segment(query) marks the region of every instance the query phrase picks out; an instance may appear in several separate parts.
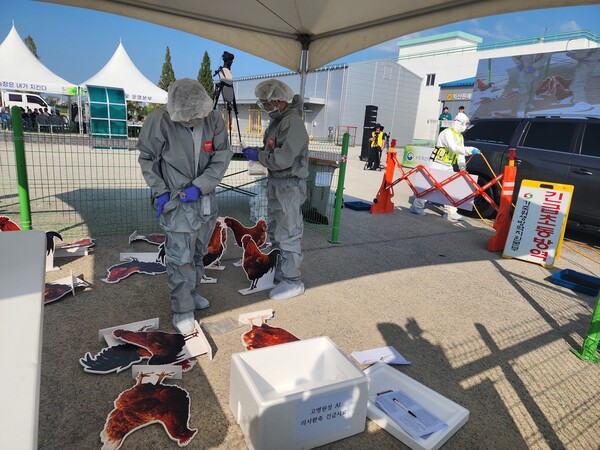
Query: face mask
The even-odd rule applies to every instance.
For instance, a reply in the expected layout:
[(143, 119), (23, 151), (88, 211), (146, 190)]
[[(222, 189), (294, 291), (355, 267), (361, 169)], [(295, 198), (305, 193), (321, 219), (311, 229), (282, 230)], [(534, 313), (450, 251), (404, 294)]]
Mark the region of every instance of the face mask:
[(456, 121), (458, 122), (454, 122), (453, 127), (457, 132), (462, 133), (466, 130), (467, 126), (468, 125), (463, 123)]
[(268, 111), (268, 113), (269, 117), (273, 120), (277, 119), (277, 118), (281, 117), (282, 113), (277, 109), (272, 109), (274, 110)]

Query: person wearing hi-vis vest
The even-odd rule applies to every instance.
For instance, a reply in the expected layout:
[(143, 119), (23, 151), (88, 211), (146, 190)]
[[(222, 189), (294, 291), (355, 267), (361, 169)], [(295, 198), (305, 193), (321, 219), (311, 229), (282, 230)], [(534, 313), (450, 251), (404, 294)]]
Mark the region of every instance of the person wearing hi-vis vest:
[[(457, 164), (462, 171), (465, 167), (465, 156), (480, 154), (480, 150), (476, 148), (468, 146), (464, 146), (464, 140), (462, 134), (466, 129), (469, 123), (468, 115), (460, 112), (455, 118), (451, 127), (444, 130), (439, 134), (435, 147), (430, 158), (430, 168), (449, 171), (453, 171), (453, 164)], [(445, 213), (443, 218), (453, 221), (461, 221), (465, 218), (458, 213), (456, 206), (444, 205)], [(416, 197), (410, 209), (410, 211), (418, 215), (426, 215), (424, 209), (426, 200)]]
[(375, 130), (371, 133), (370, 144), (370, 150), (367, 164), (366, 168), (370, 170), (374, 170), (379, 169), (380, 165), (380, 161), (383, 144), (384, 137), (383, 128), (378, 122), (375, 126)]

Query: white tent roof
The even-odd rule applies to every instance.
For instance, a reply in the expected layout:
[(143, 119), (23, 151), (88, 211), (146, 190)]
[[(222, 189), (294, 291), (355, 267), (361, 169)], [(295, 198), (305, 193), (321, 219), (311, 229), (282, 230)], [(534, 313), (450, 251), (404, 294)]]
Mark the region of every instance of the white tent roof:
[(92, 77), (81, 84), (83, 85), (93, 85), (120, 88), (124, 89), (126, 100), (155, 103), (167, 103), (167, 92), (158, 87), (144, 76), (137, 68), (132, 61), (121, 43), (119, 45), (112, 57), (104, 67)]
[(46, 93), (69, 95), (77, 95), (77, 90), (76, 85), (67, 81), (53, 73), (36, 58), (25, 44), (13, 25), (10, 32), (0, 46), (0, 88), (14, 90), (32, 91)]
[(450, 23), (492, 15), (524, 10), (591, 4), (596, 4), (597, 0), (406, 0), (222, 0), (216, 2), (211, 0), (115, 0), (43, 0), (43, 1), (87, 8), (139, 19), (192, 33), (239, 49), (276, 63), (297, 72), (301, 71), (302, 41), (309, 52), (308, 65), (304, 67), (310, 71), (349, 54), (404, 35)]

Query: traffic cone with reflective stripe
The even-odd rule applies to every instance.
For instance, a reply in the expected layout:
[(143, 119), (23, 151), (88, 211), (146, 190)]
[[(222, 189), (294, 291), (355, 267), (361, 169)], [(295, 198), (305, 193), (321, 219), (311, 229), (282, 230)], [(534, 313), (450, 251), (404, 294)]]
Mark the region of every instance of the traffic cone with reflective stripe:
[(394, 204), (391, 200), (394, 194), (393, 187), (388, 187), (393, 183), (393, 179), (395, 167), (395, 158), (392, 157), (396, 155), (395, 146), (397, 141), (392, 138), (390, 149), (387, 154), (386, 165), (386, 169), (381, 186), (373, 203), (370, 210), (371, 214), (378, 214), (393, 213), (394, 208)]
[(496, 235), (489, 239), (488, 250), (492, 252), (500, 251), (504, 249), (511, 223), (511, 218), (510, 214), (511, 210), (512, 200), (515, 184), (517, 167), (514, 165), (514, 161), (516, 153), (516, 149), (509, 149), (509, 162), (504, 171), (501, 196), (498, 213), (494, 222), (493, 228), (496, 230)]

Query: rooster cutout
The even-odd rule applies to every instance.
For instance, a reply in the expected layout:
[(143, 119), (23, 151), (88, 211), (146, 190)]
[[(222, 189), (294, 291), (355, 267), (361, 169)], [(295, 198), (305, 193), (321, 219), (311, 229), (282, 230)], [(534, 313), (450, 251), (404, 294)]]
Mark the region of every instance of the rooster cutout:
[(51, 303), (60, 299), (69, 293), (73, 293), (75, 296), (75, 288), (80, 287), (87, 287), (90, 285), (79, 278), (72, 275), (72, 272), (70, 276), (53, 282), (45, 283), (45, 289), (44, 304)]
[(227, 231), (227, 227), (219, 220), (217, 220), (207, 248), (207, 254), (204, 256), (203, 261), (204, 267), (217, 270), (222, 270), (225, 268), (220, 265), (220, 261), (224, 254), (226, 249)]
[(136, 345), (145, 349), (151, 354), (148, 365), (164, 365), (179, 362), (189, 357), (184, 348), (186, 341), (198, 336), (198, 331), (196, 330), (189, 334), (185, 335), (178, 333), (168, 333), (160, 331), (138, 331), (122, 330), (114, 330), (113, 335), (123, 341), (129, 343)]
[(5, 216), (0, 216), (0, 231), (4, 232), (13, 231), (21, 231), (21, 229), (19, 225), (12, 221), (9, 217)]
[(283, 328), (272, 327), (264, 322), (259, 326), (252, 323), (252, 328), (243, 335), (242, 336), (242, 342), (247, 351), (272, 346), (296, 341), (301, 340)]
[(108, 276), (101, 281), (111, 284), (116, 283), (126, 278), (135, 273), (139, 273), (152, 275), (161, 274), (166, 272), (164, 243), (159, 245), (159, 251), (156, 258), (156, 261), (150, 262), (141, 261), (133, 257), (127, 259), (127, 261), (113, 265), (108, 270)]
[[(236, 245), (241, 248), (243, 248), (242, 239), (244, 235), (250, 235), (259, 248), (266, 244), (267, 237), (267, 224), (265, 220), (261, 219), (256, 222), (255, 226), (251, 227), (245, 227), (236, 219), (229, 217), (225, 217), (224, 222), (227, 227), (231, 229), (234, 235)], [(232, 264), (237, 267), (242, 267), (242, 260), (239, 261)]]
[(173, 373), (161, 372), (156, 374), (157, 378), (156, 382), (143, 382), (143, 378), (150, 378), (154, 374), (150, 372), (140, 372), (137, 377), (135, 386), (122, 392), (114, 402), (115, 407), (108, 416), (104, 427), (100, 435), (103, 450), (118, 450), (128, 435), (141, 428), (154, 423), (159, 423), (163, 426), (169, 437), (181, 447), (188, 445), (199, 430), (189, 428), (190, 408), (190, 397), (187, 391), (175, 385), (168, 385), (162, 384), (163, 380)]
[(166, 240), (166, 234), (160, 233), (153, 233), (146, 235), (142, 235), (138, 234), (136, 229), (129, 237), (129, 245), (134, 241), (139, 240), (143, 240), (149, 243), (154, 245), (158, 245), (163, 244)]
[(263, 253), (258, 247), (250, 235), (245, 235), (242, 239), (242, 244), (244, 250), (242, 260), (242, 266), (247, 276), (251, 283), (249, 288), (238, 291), (244, 295), (251, 293), (259, 292), (273, 287), (275, 270), (280, 254), (280, 249), (273, 249), (267, 254)]
[[(22, 231), (21, 227), (16, 223), (6, 216), (0, 216), (0, 232)], [(46, 255), (48, 255), (54, 251), (54, 238), (56, 237), (62, 240), (62, 236), (57, 232), (53, 231), (48, 231), (50, 232), (46, 232)]]
[[(79, 361), (87, 373), (99, 374), (120, 373), (135, 364), (152, 357), (152, 353), (142, 347), (129, 343), (124, 343), (113, 346), (104, 348), (94, 356), (88, 351)], [(182, 366), (182, 372), (187, 372), (191, 370), (196, 363), (196, 359), (187, 359), (174, 364)]]

